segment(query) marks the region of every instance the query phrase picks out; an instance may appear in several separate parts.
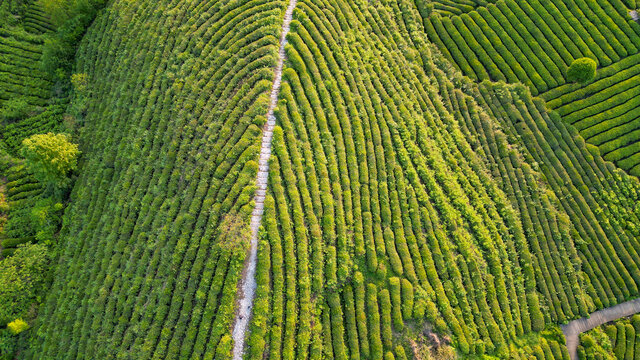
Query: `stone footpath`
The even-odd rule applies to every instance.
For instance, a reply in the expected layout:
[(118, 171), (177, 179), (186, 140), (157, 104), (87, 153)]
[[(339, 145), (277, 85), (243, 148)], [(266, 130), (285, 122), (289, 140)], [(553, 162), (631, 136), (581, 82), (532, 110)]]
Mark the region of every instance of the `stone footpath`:
[(233, 360), (241, 360), (243, 355), (246, 336), (251, 315), (257, 285), (255, 278), (257, 262), (258, 231), (261, 223), (264, 210), (264, 202), (268, 183), (269, 161), (271, 154), (271, 143), (276, 120), (274, 113), (279, 94), (285, 57), (286, 36), (289, 31), (292, 14), (297, 2), (296, 0), (289, 0), (289, 4), (286, 10), (282, 26), (278, 62), (275, 71), (275, 77), (270, 96), (270, 102), (267, 114), (267, 121), (263, 129), (262, 143), (259, 160), (259, 168), (256, 181), (257, 188), (254, 199), (255, 205), (251, 219), (251, 240), (249, 252), (244, 267), (243, 275), (238, 288), (236, 317), (234, 322), (232, 336), (234, 341)]

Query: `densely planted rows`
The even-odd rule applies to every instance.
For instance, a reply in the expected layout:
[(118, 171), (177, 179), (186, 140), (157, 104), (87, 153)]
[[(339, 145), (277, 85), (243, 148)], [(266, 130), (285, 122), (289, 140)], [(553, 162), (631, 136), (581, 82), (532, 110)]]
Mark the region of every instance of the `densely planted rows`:
[[(489, 353), (512, 358), (541, 351), (550, 358), (562, 358), (561, 341), (549, 346), (545, 341), (519, 350), (509, 345), (524, 335), (539, 332), (547, 324), (575, 317), (597, 307), (584, 290), (579, 257), (567, 218), (554, 195), (540, 185), (517, 198), (520, 190), (539, 183), (542, 178), (519, 158), (518, 154), (495, 153), (510, 163), (514, 185), (510, 190), (495, 180), (478, 152), (468, 143), (474, 137), (462, 131), (460, 122), (475, 121), (490, 127), (496, 126), (483, 109), (461, 93), (445, 94), (452, 85), (434, 64), (421, 31), (417, 10), (409, 1), (393, 2), (384, 6), (328, 1), (299, 1), (289, 37), (288, 58), (277, 114), (278, 126), (275, 130), (263, 235), (259, 252), (258, 287), (248, 358), (402, 358), (416, 351), (402, 335), (412, 330), (406, 323), (427, 321), (444, 340), (447, 336), (461, 353)], [(563, 268), (562, 275), (548, 273)], [(473, 112), (460, 117), (462, 111)]]
[(562, 322), (587, 313), (594, 308), (584, 290), (579, 265), (581, 261), (574, 245), (575, 238), (571, 235), (571, 226), (565, 214), (558, 210), (557, 198), (544, 187), (539, 185), (541, 180), (537, 173), (509, 144), (506, 136), (488, 117), (485, 111), (468, 95), (457, 89), (446, 79), (451, 77), (436, 72), (441, 94), (447, 99), (446, 103), (458, 121), (462, 130), (471, 141), (473, 147), (487, 162), (494, 177), (498, 179), (503, 179), (502, 186), (514, 207), (519, 211), (524, 233), (532, 253), (533, 266), (531, 270), (535, 272), (538, 290), (543, 296), (542, 298), (548, 308), (548, 314), (550, 322)]
[(0, 17), (5, 24), (15, 23), (15, 18), (13, 17), (18, 17), (22, 16), (28, 7), (32, 2), (31, 0), (5, 0), (0, 3)]
[(640, 315), (635, 315), (630, 318), (618, 320), (614, 322), (604, 325), (581, 334), (580, 339), (580, 345), (578, 349), (578, 353), (581, 359), (632, 360), (640, 357)]
[(637, 52), (640, 47), (640, 25), (628, 19), (627, 6), (620, 0), (603, 1), (589, 0), (557, 0), (553, 2), (500, 0), (495, 3), (460, 16), (442, 17), (437, 12), (425, 18), (425, 29), (429, 37), (440, 49), (464, 74), (476, 80), (490, 79), (496, 81), (520, 82), (530, 87), (533, 93), (543, 92), (564, 84), (567, 67), (577, 58), (590, 57), (597, 60), (599, 66), (607, 66)]
[(42, 7), (42, 5), (37, 2), (30, 5), (25, 12), (23, 18), (23, 25), (26, 30), (32, 33), (39, 34), (45, 33), (54, 30), (49, 17), (46, 13)]
[(605, 159), (613, 162), (633, 175), (640, 176), (640, 100), (640, 55), (633, 55), (619, 62), (599, 70), (596, 79), (591, 83), (585, 85), (573, 84), (568, 84), (543, 94), (548, 106), (554, 109), (562, 116), (564, 120), (574, 125), (587, 142), (598, 147), (602, 155)]
[(6, 175), (5, 193), (8, 207), (6, 224), (0, 236), (2, 248), (2, 257), (7, 256), (15, 251), (16, 246), (30, 241), (36, 242), (34, 228), (31, 223), (31, 212), (34, 205), (40, 198), (42, 193), (42, 187), (25, 168), (24, 165), (15, 165), (10, 168), (5, 175)]
[(40, 60), (42, 53), (43, 37), (30, 35), (19, 28), (4, 28), (0, 29), (0, 107), (3, 101), (19, 98), (25, 99), (30, 105), (44, 106), (51, 95), (51, 82), (46, 75), (40, 69)]
[[(48, 75), (40, 70), (40, 59), (44, 40), (42, 36), (26, 33), (21, 26), (10, 27), (4, 21), (0, 27), (0, 109), (4, 115), (0, 122), (0, 151), (6, 159), (8, 168), (2, 170), (0, 177), (7, 177), (6, 190), (8, 210), (6, 227), (0, 237), (3, 257), (14, 252), (16, 246), (29, 241), (36, 242), (37, 232), (49, 226), (49, 214), (34, 215), (39, 211), (43, 211), (43, 207), (36, 209), (38, 203), (43, 204), (42, 187), (31, 175), (17, 157), (23, 139), (34, 134), (56, 131), (62, 121), (62, 116), (65, 106), (60, 98), (57, 105), (47, 105), (52, 101), (51, 82)], [(21, 114), (10, 114), (5, 108), (13, 106)]]
[[(462, 354), (492, 354), (507, 358), (567, 359), (560, 335), (542, 329), (638, 294), (638, 211), (633, 209), (640, 196), (640, 186), (593, 156), (571, 130), (523, 88), (470, 84), (447, 70), (446, 62), (430, 51), (417, 6), (410, 0), (376, 3), (329, 0), (299, 0), (288, 39), (286, 67), (279, 102), (259, 255), (258, 286), (247, 358), (302, 359), (406, 359), (426, 345), (454, 346)], [(89, 75), (86, 117), (79, 120), (84, 158), (63, 226), (61, 256), (53, 285), (34, 332), (27, 358), (74, 358), (91, 354), (96, 358), (228, 358), (231, 349), (230, 326), (244, 251), (242, 234), (252, 208), (256, 163), (284, 1), (115, 1), (97, 19), (80, 47), (75, 71)], [(424, 322), (431, 335), (422, 336)]]
[(596, 155), (590, 153), (586, 145), (574, 128), (565, 124), (556, 113), (546, 111), (543, 101), (529, 97), (524, 89), (508, 89), (503, 86), (483, 84), (475, 95), (501, 123), (506, 135), (520, 138), (527, 160), (539, 167), (541, 172), (558, 199), (561, 207), (568, 216), (571, 231), (582, 262), (584, 288), (596, 308), (606, 307), (633, 297), (637, 297), (640, 278), (638, 255), (640, 248), (637, 225), (640, 213), (634, 203), (638, 201), (640, 193), (640, 184)]
[(60, 242), (62, 248), (54, 282), (42, 308), (26, 358), (116, 357), (141, 359), (158, 358), (183, 358), (224, 359), (231, 355), (230, 325), (234, 311), (236, 286), (242, 270), (245, 234), (255, 189), (256, 161), (276, 56), (278, 33), (284, 2), (271, 0), (233, 1), (114, 1), (99, 15), (81, 43), (74, 71), (88, 75), (87, 117), (78, 119), (83, 158), (65, 217)]
[(416, 3), (419, 9), (426, 9), (431, 6), (440, 13), (444, 15), (457, 15), (468, 12), (473, 11), (477, 7), (482, 6), (486, 6), (487, 4), (495, 2), (495, 0), (437, 0), (433, 1), (423, 0), (417, 0)]

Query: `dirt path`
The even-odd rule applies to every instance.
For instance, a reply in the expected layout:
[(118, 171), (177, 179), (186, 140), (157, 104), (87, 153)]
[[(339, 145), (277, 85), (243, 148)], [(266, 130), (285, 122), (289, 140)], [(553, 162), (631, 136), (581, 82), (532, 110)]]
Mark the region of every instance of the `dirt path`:
[(572, 360), (578, 360), (577, 349), (579, 342), (579, 334), (594, 328), (605, 323), (640, 312), (640, 299), (635, 299), (605, 309), (599, 310), (591, 314), (589, 318), (583, 318), (574, 320), (565, 325), (561, 325), (561, 327), (566, 339), (566, 343), (570, 356)]
[(267, 114), (267, 122), (264, 127), (259, 162), (259, 168), (256, 181), (257, 187), (254, 199), (255, 206), (251, 219), (251, 243), (242, 278), (239, 285), (237, 310), (232, 333), (234, 342), (233, 355), (233, 360), (242, 360), (246, 335), (252, 312), (253, 302), (257, 285), (255, 277), (257, 262), (258, 230), (260, 226), (264, 210), (264, 202), (267, 188), (272, 136), (276, 121), (274, 112), (279, 94), (285, 57), (286, 36), (289, 31), (292, 14), (297, 2), (296, 0), (290, 0), (284, 16), (281, 35), (278, 62), (275, 71), (275, 77), (270, 96), (270, 103)]

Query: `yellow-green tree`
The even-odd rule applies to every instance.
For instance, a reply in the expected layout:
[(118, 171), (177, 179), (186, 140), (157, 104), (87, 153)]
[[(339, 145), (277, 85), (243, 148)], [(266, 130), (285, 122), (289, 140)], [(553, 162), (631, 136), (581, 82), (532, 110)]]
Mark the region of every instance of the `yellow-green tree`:
[(68, 135), (62, 134), (46, 133), (48, 134), (37, 134), (23, 140), (21, 154), (27, 161), (27, 165), (37, 179), (45, 184), (61, 188), (68, 184), (68, 174), (77, 167), (77, 158), (80, 152), (77, 145), (70, 142)]

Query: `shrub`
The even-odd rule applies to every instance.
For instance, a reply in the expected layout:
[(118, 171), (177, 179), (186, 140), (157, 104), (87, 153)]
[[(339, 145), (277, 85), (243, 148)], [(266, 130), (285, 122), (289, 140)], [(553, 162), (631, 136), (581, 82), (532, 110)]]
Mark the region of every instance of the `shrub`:
[(404, 327), (402, 312), (402, 308), (401, 287), (400, 279), (396, 277), (391, 277), (393, 278), (389, 278), (389, 289), (392, 307), (391, 312), (393, 323), (394, 329), (397, 331), (402, 331)]
[(580, 58), (573, 61), (567, 71), (567, 80), (571, 82), (587, 83), (595, 78), (596, 70), (597, 66), (596, 61), (590, 58)]
[(55, 234), (58, 230), (62, 219), (63, 204), (49, 197), (37, 201), (31, 209), (30, 217), (31, 223), (30, 225), (35, 233), (35, 238), (38, 242), (42, 242), (45, 244), (49, 244), (53, 241)]
[(413, 316), (414, 302), (414, 293), (413, 286), (410, 281), (406, 279), (402, 279), (402, 309), (403, 317), (410, 320)]
[(251, 239), (251, 230), (248, 223), (238, 214), (230, 213), (225, 216), (220, 223), (218, 229), (218, 241), (216, 245), (219, 247), (223, 254), (233, 256), (242, 254), (246, 252)]
[(76, 73), (71, 76), (71, 81), (73, 88), (76, 92), (81, 93), (85, 91), (88, 85), (88, 75), (85, 73)]
[(216, 351), (216, 359), (231, 359), (231, 353), (233, 346), (233, 342), (231, 337), (227, 334), (223, 336), (218, 344)]
[(29, 111), (29, 105), (27, 101), (24, 97), (13, 97), (3, 103), (0, 109), (0, 120), (11, 121), (15, 121), (26, 117)]
[(5, 259), (0, 262), (0, 324), (7, 324), (8, 322), (25, 315), (31, 305), (38, 297), (45, 283), (47, 264), (49, 260), (49, 256), (45, 245), (36, 244), (19, 247), (11, 257)]
[(20, 318), (17, 319), (7, 324), (7, 327), (12, 334), (16, 335), (28, 329), (30, 327), (29, 326), (26, 321), (25, 321)]

